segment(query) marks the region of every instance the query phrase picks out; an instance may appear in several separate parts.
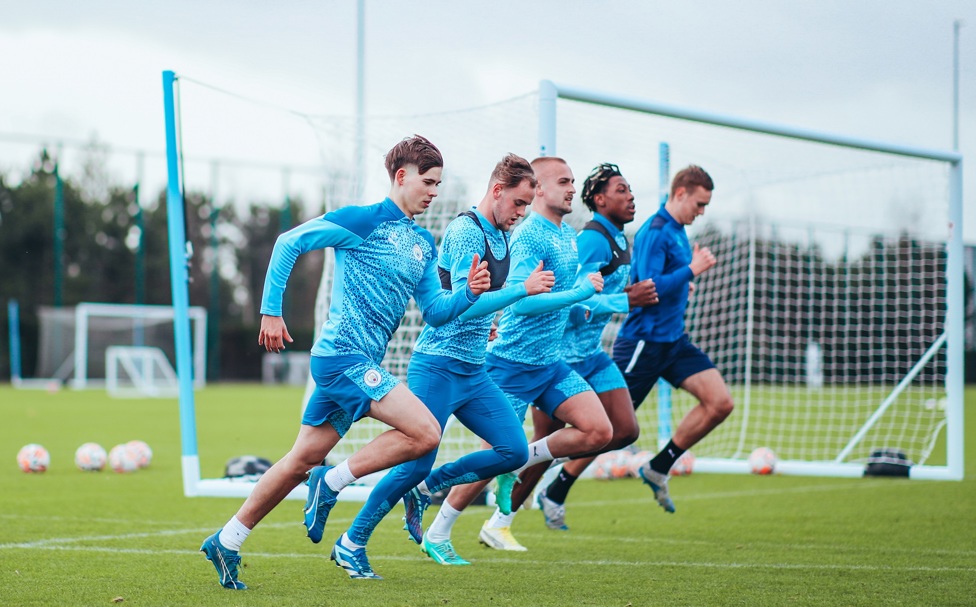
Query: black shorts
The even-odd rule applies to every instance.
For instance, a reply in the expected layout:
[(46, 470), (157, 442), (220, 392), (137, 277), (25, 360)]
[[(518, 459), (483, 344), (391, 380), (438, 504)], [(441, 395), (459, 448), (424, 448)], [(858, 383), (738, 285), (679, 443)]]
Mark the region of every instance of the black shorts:
[(623, 374), (636, 409), (642, 403), (659, 379), (663, 378), (673, 386), (678, 387), (688, 378), (698, 373), (716, 367), (707, 355), (694, 345), (686, 334), (674, 342), (659, 342), (633, 341), (619, 337), (615, 340), (613, 348), (613, 359)]

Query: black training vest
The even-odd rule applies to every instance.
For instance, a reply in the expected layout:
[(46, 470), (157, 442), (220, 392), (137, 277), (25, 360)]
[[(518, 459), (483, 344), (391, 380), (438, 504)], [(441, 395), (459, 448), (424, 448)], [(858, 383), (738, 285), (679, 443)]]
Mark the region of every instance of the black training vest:
[(595, 220), (591, 220), (585, 225), (583, 229), (596, 231), (604, 235), (608, 242), (613, 254), (613, 258), (608, 265), (604, 266), (600, 270), (601, 275), (605, 277), (614, 273), (616, 269), (622, 265), (629, 264), (631, 260), (631, 254), (629, 249), (625, 250), (620, 247), (603, 224)]
[[(490, 286), (489, 291), (496, 291), (502, 288), (506, 282), (510, 266), (510, 255), (508, 234), (503, 232), (506, 250), (503, 259), (496, 259), (492, 253), (484, 227), (474, 212), (469, 210), (458, 215), (468, 217), (483, 231), (485, 250), (482, 260), (488, 262), (487, 268), (490, 274)], [(446, 290), (452, 290), (452, 279), (450, 271), (438, 266), (438, 271), (442, 287)]]

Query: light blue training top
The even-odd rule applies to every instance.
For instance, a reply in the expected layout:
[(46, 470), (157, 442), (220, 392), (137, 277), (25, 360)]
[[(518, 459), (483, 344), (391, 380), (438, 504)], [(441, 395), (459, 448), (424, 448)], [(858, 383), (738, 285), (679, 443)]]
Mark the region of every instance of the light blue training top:
[(596, 293), (585, 272), (579, 272), (576, 232), (566, 222), (557, 225), (533, 211), (513, 232), (511, 248), (513, 268), (509, 275), (509, 285), (521, 285), (542, 260), (544, 269), (554, 271), (555, 283), (551, 292), (524, 298), (505, 308), (499, 323), (498, 338), (488, 344), (488, 350), (493, 356), (524, 364), (542, 366), (553, 364), (562, 358), (562, 337), (569, 313), (568, 306), (586, 299)]
[[(603, 331), (614, 313), (628, 313), (630, 300), (624, 290), (630, 279), (631, 263), (622, 263), (609, 275), (604, 277), (604, 286), (601, 292), (574, 306), (563, 339), (564, 360), (570, 363), (580, 362), (602, 350), (601, 340)], [(600, 231), (585, 228), (578, 234), (579, 264), (586, 272), (598, 271), (614, 260), (613, 252), (607, 238)], [(625, 251), (629, 250), (629, 245), (623, 233), (608, 220), (598, 213), (594, 213), (594, 221), (599, 222), (607, 231), (618, 247)], [(589, 319), (585, 318), (579, 313), (589, 311)]]
[[(474, 305), (458, 318), (438, 327), (426, 325), (422, 330), (415, 346), (415, 352), (452, 358), (474, 364), (483, 364), (491, 325), (496, 312), (526, 296), (526, 287), (520, 283), (482, 294)], [(461, 216), (453, 220), (446, 229), (439, 256), (438, 266), (450, 272), (454, 291), (463, 288), (475, 253), (483, 260), (489, 255), (500, 261), (505, 257), (507, 248), (506, 234), (473, 208), (479, 226), (470, 217)], [(486, 239), (490, 250), (485, 250)], [(499, 277), (492, 276), (492, 283)]]
[(280, 235), (275, 244), (265, 282), (261, 310), (263, 315), (280, 316), (282, 299), (288, 278), (299, 255), (311, 250), (333, 247), (335, 251), (335, 266), (329, 314), (311, 351), (314, 356), (363, 354), (378, 364), (382, 361), (389, 340), (398, 327), (410, 298), (414, 297), (428, 325), (443, 325), (467, 310), (478, 298), (467, 287), (451, 292), (442, 289), (437, 273), (435, 244), (431, 234), (406, 216), (389, 197), (374, 205), (345, 207), (309, 221)]

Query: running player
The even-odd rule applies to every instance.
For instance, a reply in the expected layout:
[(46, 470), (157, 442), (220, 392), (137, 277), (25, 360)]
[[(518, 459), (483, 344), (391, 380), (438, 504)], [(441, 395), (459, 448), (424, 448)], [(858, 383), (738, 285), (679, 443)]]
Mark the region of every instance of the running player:
[[(623, 448), (637, 440), (639, 432), (634, 406), (621, 372), (602, 348), (601, 339), (604, 328), (614, 313), (627, 313), (630, 309), (657, 304), (657, 294), (653, 280), (647, 279), (630, 285), (631, 251), (622, 229), (634, 219), (636, 208), (631, 187), (615, 164), (604, 163), (594, 168), (583, 184), (581, 200), (593, 214), (593, 220), (586, 224), (578, 236), (580, 267), (599, 271), (604, 277), (604, 288), (601, 293), (573, 307), (563, 341), (564, 360), (590, 384), (601, 400), (613, 427), (613, 438), (599, 453)], [(594, 453), (564, 462), (558, 476), (536, 497), (550, 529), (566, 529), (564, 501), (571, 486), (598, 453)], [(525, 470), (520, 477), (522, 483), (513, 490), (513, 500), (523, 499), (524, 486), (534, 485), (545, 470), (545, 465)], [(540, 437), (558, 429), (563, 424), (533, 411), (535, 434)]]
[(733, 401), (723, 377), (709, 358), (691, 342), (685, 331), (684, 316), (693, 279), (714, 266), (717, 260), (708, 248), (690, 245), (684, 228), (704, 213), (710, 201), (714, 187), (712, 179), (701, 167), (692, 165), (678, 172), (672, 181), (669, 198), (659, 211), (642, 225), (635, 237), (631, 280), (654, 279), (661, 302), (657, 306), (634, 308), (626, 319), (614, 344), (613, 358), (623, 372), (634, 404), (640, 405), (660, 378), (688, 392), (699, 401), (681, 421), (668, 444), (639, 470), (640, 477), (653, 491), (657, 502), (668, 512), (673, 513), (675, 508), (668, 491), (669, 471), (678, 458), (729, 416), (733, 408)]
[[(281, 234), (275, 245), (265, 282), (261, 309), (262, 319), (258, 342), (270, 352), (280, 352), (292, 339), (281, 316), (281, 303), (287, 280), (300, 253), (333, 246), (336, 257), (335, 279), (329, 316), (312, 350), (311, 373), (317, 385), (305, 409), (299, 433), (292, 449), (263, 475), (243, 505), (223, 528), (205, 540), (201, 549), (217, 570), (222, 587), (243, 590), (246, 584), (238, 580), (241, 545), (253, 528), (307, 476), (309, 487), (305, 521), (311, 541), (320, 542), (325, 522), (340, 490), (357, 478), (422, 456), (439, 445), (440, 433), (437, 422), (420, 400), (380, 365), (389, 340), (401, 320), (410, 297), (416, 300), (427, 323), (441, 326), (470, 308), (491, 284), (486, 264), (475, 255), (467, 272), (467, 286), (452, 292), (442, 290), (436, 267), (434, 239), (412, 219), (428, 209), (440, 185), (443, 161), (440, 151), (426, 138), (415, 136), (401, 141), (388, 152), (385, 163), (391, 180), (390, 195), (381, 202), (370, 206), (342, 208)], [(393, 427), (336, 467), (318, 466), (355, 421), (368, 415)], [(332, 559), (343, 558), (333, 550)]]
[(524, 214), (533, 197), (536, 182), (530, 162), (511, 153), (494, 167), (486, 193), (480, 203), (451, 222), (445, 232), (437, 265), (444, 289), (465, 289), (465, 273), (474, 258), (479, 257), (487, 262), (492, 285), (476, 304), (458, 318), (440, 327), (424, 326), (410, 360), (408, 382), (411, 390), (427, 405), (442, 430), (451, 414), (492, 447), (472, 453), (432, 471), (437, 449), (413, 461), (396, 466), (377, 484), (347, 532), (340, 537), (335, 547), (352, 578), (380, 579), (370, 566), (364, 549), (376, 525), (402, 497), (407, 508), (406, 522), (411, 536), (436, 562), (458, 565), (469, 564), (457, 555), (450, 541), (435, 543), (422, 540), (422, 516), (432, 493), (460, 484), (493, 477), (523, 465), (529, 455), (521, 420), (485, 370), (485, 354), (494, 313), (526, 296), (549, 292), (555, 280), (552, 271), (542, 270), (541, 262), (524, 282), (504, 287), (510, 266), (508, 231)]
[[(487, 358), (488, 373), (505, 394), (521, 420), (530, 404), (571, 425), (530, 444), (527, 467), (555, 458), (597, 451), (611, 439), (612, 428), (599, 400), (587, 383), (561, 360), (561, 337), (569, 313), (568, 306), (586, 299), (602, 289), (603, 279), (599, 273), (578, 273), (578, 258), (575, 232), (562, 218), (570, 212), (575, 189), (572, 171), (562, 158), (542, 157), (532, 162), (539, 183), (532, 205), (532, 212), (515, 231), (512, 240), (512, 256), (515, 266), (509, 279), (512, 284), (521, 283), (540, 263), (555, 273), (555, 284), (551, 293), (524, 299), (506, 308), (499, 322), (498, 338), (490, 343)], [(498, 510), (483, 526), (479, 534), (480, 541), (494, 548), (510, 550), (525, 550), (510, 533), (511, 511), (520, 507), (510, 496), (516, 474), (498, 476)], [(483, 490), (488, 480), (454, 487), (425, 535), (426, 542), (437, 543), (449, 541), (452, 527), (459, 514)]]

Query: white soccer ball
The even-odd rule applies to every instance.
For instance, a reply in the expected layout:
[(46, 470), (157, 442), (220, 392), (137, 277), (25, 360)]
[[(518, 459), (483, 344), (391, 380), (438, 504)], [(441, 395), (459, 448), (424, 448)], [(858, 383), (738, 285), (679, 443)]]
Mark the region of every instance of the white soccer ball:
[(748, 459), (749, 470), (754, 474), (765, 475), (773, 474), (777, 462), (777, 458), (774, 452), (770, 449), (766, 447), (759, 447), (752, 452)]
[(115, 471), (119, 473), (125, 473), (134, 471), (138, 469), (138, 454), (130, 447), (126, 444), (120, 444), (113, 447), (109, 453), (108, 458), (109, 466)]
[(131, 448), (137, 457), (137, 464), (138, 468), (146, 468), (151, 464), (153, 453), (150, 447), (146, 442), (139, 440), (132, 440), (127, 443), (127, 446)]
[(695, 461), (695, 457), (693, 453), (689, 451), (685, 451), (675, 462), (670, 471), (670, 475), (675, 476), (686, 476), (692, 474)]
[(50, 464), (50, 456), (47, 450), (41, 445), (32, 443), (21, 448), (17, 455), (17, 462), (22, 471), (29, 473), (42, 472), (46, 471)]
[(614, 478), (614, 469), (616, 465), (617, 456), (616, 452), (609, 452), (598, 455), (590, 465), (590, 469), (594, 479), (607, 480)]
[(108, 457), (105, 449), (96, 443), (89, 442), (81, 445), (75, 452), (75, 464), (80, 470), (87, 471), (99, 471), (103, 470), (106, 464)]

